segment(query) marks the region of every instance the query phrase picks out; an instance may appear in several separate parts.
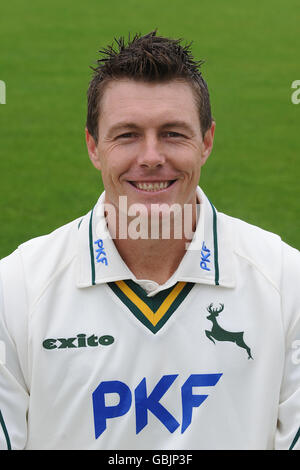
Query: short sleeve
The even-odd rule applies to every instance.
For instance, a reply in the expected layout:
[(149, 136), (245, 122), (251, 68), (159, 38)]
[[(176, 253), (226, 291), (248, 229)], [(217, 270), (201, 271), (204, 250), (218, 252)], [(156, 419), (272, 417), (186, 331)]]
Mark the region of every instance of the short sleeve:
[[(280, 399), (278, 411), (278, 421), (277, 430), (275, 438), (275, 449), (288, 450), (296, 449), (300, 450), (300, 255), (299, 251), (283, 243), (282, 259), (283, 263), (281, 289), (283, 327), (285, 332), (286, 348), (285, 366), (280, 395)], [(276, 364), (270, 364), (270, 367), (276, 367)]]
[[(27, 415), (29, 399), (29, 395), (22, 368), (22, 361), (20, 357), (23, 353), (27, 335), (22, 316), (22, 311), (24, 308), (24, 300), (22, 297), (22, 288), (19, 293), (18, 283), (12, 285), (10, 280), (5, 278), (1, 269), (2, 265), (0, 261), (0, 450), (20, 450), (25, 448), (27, 437)], [(20, 338), (22, 338), (22, 344), (20, 344)]]

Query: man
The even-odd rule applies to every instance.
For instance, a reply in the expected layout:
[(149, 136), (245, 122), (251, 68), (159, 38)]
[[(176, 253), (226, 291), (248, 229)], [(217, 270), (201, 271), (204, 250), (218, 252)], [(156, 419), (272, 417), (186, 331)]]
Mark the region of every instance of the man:
[(160, 37), (153, 32), (145, 36), (136, 35), (126, 46), (122, 39), (117, 42), (117, 48), (109, 47), (95, 69), (89, 88), (86, 139), (91, 161), (101, 173), (105, 189), (94, 208), (85, 216), (47, 235), (25, 243), (1, 262), (1, 329), (2, 359), (0, 381), (0, 435), (2, 448), (31, 449), (295, 449), (300, 447), (300, 366), (299, 361), (300, 323), (300, 296), (296, 284), (300, 271), (299, 252), (288, 246), (277, 236), (217, 212), (198, 185), (201, 169), (212, 150), (215, 128), (211, 113), (207, 86), (188, 47), (181, 47), (180, 41)]

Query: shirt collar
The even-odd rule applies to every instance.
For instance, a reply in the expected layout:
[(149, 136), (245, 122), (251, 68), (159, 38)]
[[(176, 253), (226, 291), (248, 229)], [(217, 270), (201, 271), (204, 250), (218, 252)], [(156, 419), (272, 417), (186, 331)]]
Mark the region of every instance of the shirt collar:
[[(195, 233), (179, 266), (176, 271), (163, 287), (167, 288), (179, 281), (199, 283), (227, 287), (235, 287), (235, 278), (231, 237), (228, 226), (201, 189), (197, 186), (197, 197), (200, 202), (200, 213)], [(77, 264), (77, 287), (87, 287), (98, 284), (128, 279), (136, 280), (134, 275), (127, 266), (119, 254), (107, 228), (103, 211), (104, 205), (105, 192), (103, 192), (94, 207), (81, 221), (78, 228), (79, 232), (79, 238)]]

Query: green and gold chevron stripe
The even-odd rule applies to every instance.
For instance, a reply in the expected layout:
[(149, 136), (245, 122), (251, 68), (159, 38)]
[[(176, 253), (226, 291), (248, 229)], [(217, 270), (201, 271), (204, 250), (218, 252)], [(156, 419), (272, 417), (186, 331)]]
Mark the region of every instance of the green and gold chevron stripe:
[(188, 294), (194, 285), (194, 283), (180, 282), (170, 288), (160, 292), (152, 297), (148, 297), (146, 292), (137, 284), (131, 280), (126, 280), (108, 283), (109, 286), (119, 298), (129, 309), (136, 317), (140, 321), (150, 330), (155, 334), (159, 331), (166, 322), (179, 306)]

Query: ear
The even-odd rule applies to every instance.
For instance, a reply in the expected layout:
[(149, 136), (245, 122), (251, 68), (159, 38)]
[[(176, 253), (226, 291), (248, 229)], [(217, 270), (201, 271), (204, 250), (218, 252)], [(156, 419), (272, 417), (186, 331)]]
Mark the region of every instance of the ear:
[(88, 153), (91, 161), (95, 168), (101, 171), (101, 166), (98, 151), (97, 144), (95, 140), (91, 134), (89, 132), (87, 128), (85, 128), (86, 141)]
[(202, 150), (203, 150), (201, 162), (201, 166), (203, 166), (206, 162), (212, 150), (213, 146), (214, 136), (216, 124), (214, 120), (211, 126), (206, 132), (203, 139), (203, 146)]

